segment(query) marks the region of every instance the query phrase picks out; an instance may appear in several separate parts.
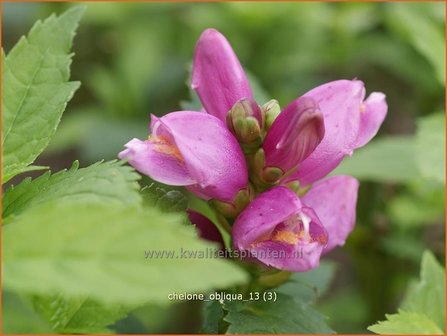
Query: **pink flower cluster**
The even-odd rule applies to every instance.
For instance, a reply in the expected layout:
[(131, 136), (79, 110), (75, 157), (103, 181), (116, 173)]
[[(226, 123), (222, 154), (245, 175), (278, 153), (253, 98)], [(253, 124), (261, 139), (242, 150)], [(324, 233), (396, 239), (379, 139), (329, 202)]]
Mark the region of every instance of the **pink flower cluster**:
[[(358, 80), (338, 80), (318, 86), (291, 102), (282, 111), (274, 99), (260, 107), (254, 100), (253, 93), (243, 68), (228, 41), (217, 30), (207, 29), (200, 37), (195, 50), (192, 80), (192, 87), (197, 93), (203, 106), (202, 111), (181, 111), (169, 113), (159, 119), (152, 115), (149, 140), (132, 139), (118, 157), (125, 159), (140, 172), (162, 183), (185, 187), (195, 195), (208, 201), (231, 225), (232, 242), (235, 249), (251, 252), (262, 264), (290, 271), (305, 271), (318, 266), (321, 255), (344, 243), (355, 224), (358, 181), (350, 176), (327, 176), (348, 155), (371, 140), (377, 132), (387, 113), (387, 106), (384, 93), (374, 92), (366, 99), (364, 84)], [(214, 226), (207, 218), (190, 212), (191, 221), (198, 226), (205, 238), (210, 231), (217, 242), (219, 236)], [(254, 252), (282, 251), (281, 258), (270, 257), (269, 253)]]

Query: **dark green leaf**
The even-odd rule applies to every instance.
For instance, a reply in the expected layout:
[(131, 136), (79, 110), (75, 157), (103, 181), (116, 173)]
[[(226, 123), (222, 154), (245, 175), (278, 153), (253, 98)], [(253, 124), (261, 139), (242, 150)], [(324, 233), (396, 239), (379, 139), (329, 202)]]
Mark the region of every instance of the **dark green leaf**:
[(5, 218), (11, 215), (16, 215), (33, 206), (50, 201), (95, 203), (99, 202), (113, 204), (139, 204), (141, 201), (141, 197), (138, 193), (139, 186), (137, 182), (139, 175), (131, 168), (118, 161), (111, 161), (103, 163), (99, 162), (85, 168), (78, 169), (79, 164), (76, 160), (68, 171), (64, 170), (52, 175), (48, 172), (41, 176), (35, 179), (27, 178), (18, 185), (10, 187), (5, 193), (3, 200), (3, 217)]
[(330, 333), (334, 332), (327, 326), (324, 316), (317, 312), (307, 304), (284, 294), (278, 292), (276, 302), (270, 301), (265, 302), (261, 300), (248, 302), (238, 301), (225, 302), (224, 309), (228, 312), (224, 319), (230, 324), (226, 333), (235, 334), (296, 334), (303, 333), (307, 334), (316, 333)]

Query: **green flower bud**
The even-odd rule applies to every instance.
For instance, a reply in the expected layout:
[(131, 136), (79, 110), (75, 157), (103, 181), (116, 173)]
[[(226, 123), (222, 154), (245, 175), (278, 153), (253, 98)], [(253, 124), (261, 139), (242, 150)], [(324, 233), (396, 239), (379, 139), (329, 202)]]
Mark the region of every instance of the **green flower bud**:
[(254, 193), (250, 185), (249, 187), (242, 189), (237, 193), (232, 202), (227, 202), (221, 201), (214, 199), (210, 200), (209, 203), (217, 212), (225, 218), (232, 220), (236, 218), (239, 214), (250, 202), (254, 198)]
[(276, 118), (280, 113), (281, 109), (277, 100), (273, 99), (272, 99), (261, 107), (261, 110), (265, 117), (265, 131), (267, 131), (270, 127)]
[(226, 120), (228, 127), (236, 137), (241, 144), (245, 152), (254, 152), (262, 143), (263, 116), (258, 105), (254, 101), (244, 98), (235, 103), (231, 110), (228, 112)]
[(255, 176), (250, 176), (251, 180), (255, 181), (261, 188), (261, 189), (265, 189), (265, 187), (271, 186), (277, 183), (284, 176), (284, 172), (280, 168), (274, 167), (266, 167), (265, 155), (264, 151), (261, 147), (254, 155), (252, 158), (251, 167), (251, 172)]

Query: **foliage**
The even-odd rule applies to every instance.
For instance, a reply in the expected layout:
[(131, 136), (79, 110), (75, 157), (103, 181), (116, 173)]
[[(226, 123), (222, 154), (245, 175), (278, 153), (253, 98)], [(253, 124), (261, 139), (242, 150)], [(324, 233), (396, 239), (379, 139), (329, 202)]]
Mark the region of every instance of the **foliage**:
[[(61, 3), (3, 3), (2, 97), (3, 219), (3, 333), (198, 333), (330, 333), (365, 333), (368, 325), (384, 318), (385, 312), (398, 311), (368, 329), (377, 333), (445, 333), (444, 271), (427, 248), (444, 260), (445, 170), (445, 104), (444, 3), (191, 3), (187, 4), (155, 3), (88, 3), (73, 48), (76, 56), (72, 65), (72, 42), (85, 7)], [(145, 259), (146, 249), (203, 249), (214, 246), (199, 240), (183, 213), (187, 207), (199, 210), (220, 226), (206, 202), (145, 179), (121, 162), (113, 161), (127, 139), (147, 137), (150, 112), (157, 115), (183, 107), (196, 110), (201, 106), (186, 86), (194, 44), (203, 28), (213, 27), (223, 32), (238, 51), (260, 103), (276, 97), (282, 106), (318, 84), (340, 78), (361, 78), (369, 91), (385, 91), (390, 111), (378, 138), (343, 161), (335, 174), (350, 174), (361, 180), (356, 227), (345, 248), (334, 250), (316, 271), (294, 274), (277, 288), (247, 288), (245, 272), (227, 260)], [(276, 291), (278, 302), (205, 302), (200, 312), (197, 301), (170, 305), (165, 296), (171, 291), (209, 292), (217, 289), (232, 293), (249, 290)], [(399, 301), (410, 280), (415, 276), (423, 253), (421, 279), (411, 285), (399, 309), (392, 304)], [(44, 13), (60, 12), (64, 13), (33, 24)], [(50, 166), (57, 173), (37, 172)], [(18, 39), (32, 25), (29, 35)]]
[(72, 55), (70, 51), (75, 30), (85, 7), (75, 7), (59, 17), (52, 16), (43, 22), (38, 21), (33, 27), (27, 38), (23, 37), (7, 55), (2, 51), (2, 79), (3, 83), (2, 100), (3, 121), (2, 126), (2, 174), (4, 183), (18, 174), (37, 167), (28, 167), (46, 147), (55, 131), (66, 105), (80, 84), (79, 82), (69, 82), (69, 69)]
[(52, 175), (48, 172), (33, 180), (30, 177), (23, 180), (19, 185), (10, 187), (5, 193), (3, 199), (3, 218), (7, 218), (11, 214), (17, 215), (28, 208), (39, 204), (51, 201), (66, 202), (73, 202), (119, 204), (139, 204), (141, 201), (141, 197), (137, 192), (139, 187), (136, 181), (140, 177), (131, 168), (122, 166), (122, 162), (113, 161), (104, 163), (99, 162), (85, 168), (78, 169), (79, 163), (76, 161), (68, 171), (65, 170)]
[(397, 314), (390, 315), (386, 315), (387, 321), (382, 321), (375, 325), (369, 327), (368, 329), (379, 334), (405, 334), (409, 333), (414, 334), (444, 334), (446, 314), (445, 305), (445, 271), (430, 252), (425, 252), (422, 259), (420, 281), (410, 287), (404, 300)]

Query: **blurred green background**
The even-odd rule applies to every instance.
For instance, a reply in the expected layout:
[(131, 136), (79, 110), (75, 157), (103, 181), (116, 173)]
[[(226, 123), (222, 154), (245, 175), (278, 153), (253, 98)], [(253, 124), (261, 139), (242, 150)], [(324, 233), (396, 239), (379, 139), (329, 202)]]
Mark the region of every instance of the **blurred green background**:
[[(329, 316), (329, 325), (339, 333), (364, 333), (367, 326), (384, 318), (385, 313), (395, 312), (410, 280), (418, 275), (420, 258), (424, 249), (431, 249), (441, 261), (445, 261), (444, 178), (445, 7), (444, 3), (323, 3), (317, 2), (289, 3), (89, 3), (74, 43), (75, 54), (71, 79), (82, 81), (82, 86), (68, 106), (55, 137), (36, 165), (50, 165), (54, 171), (69, 167), (76, 158), (84, 166), (102, 159), (113, 159), (130, 138), (147, 138), (150, 113), (159, 115), (197, 104), (187, 85), (195, 42), (202, 31), (209, 26), (218, 29), (228, 38), (250, 76), (260, 105), (273, 97), (283, 105), (317, 85), (337, 79), (359, 78), (365, 82), (368, 94), (374, 90), (386, 93), (389, 106), (388, 116), (376, 140), (344, 163), (337, 171), (351, 174), (362, 179), (359, 197), (357, 226), (344, 248), (339, 248), (327, 257), (336, 263), (336, 271), (329, 292), (318, 302), (317, 309)], [(186, 303), (167, 307), (142, 307), (114, 327), (119, 332), (166, 333), (193, 333), (198, 331), (200, 323), (200, 306), (196, 303)], [(66, 3), (3, 3), (3, 44), (6, 53), (37, 19), (46, 17), (53, 12), (59, 13), (72, 4)]]

